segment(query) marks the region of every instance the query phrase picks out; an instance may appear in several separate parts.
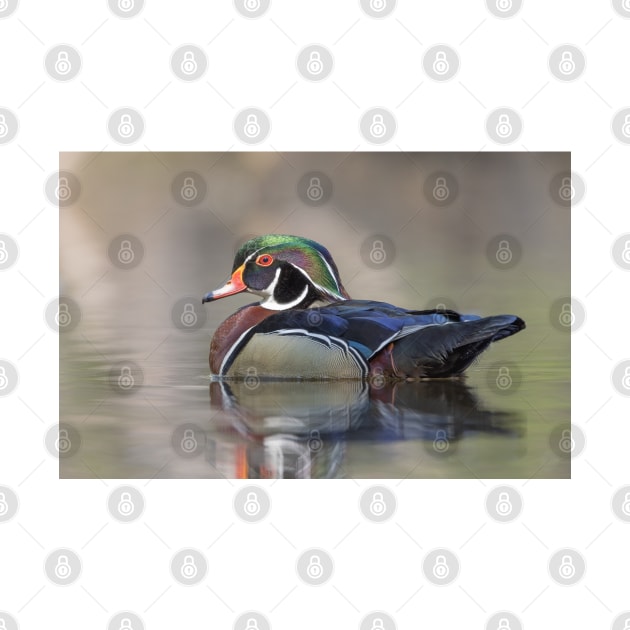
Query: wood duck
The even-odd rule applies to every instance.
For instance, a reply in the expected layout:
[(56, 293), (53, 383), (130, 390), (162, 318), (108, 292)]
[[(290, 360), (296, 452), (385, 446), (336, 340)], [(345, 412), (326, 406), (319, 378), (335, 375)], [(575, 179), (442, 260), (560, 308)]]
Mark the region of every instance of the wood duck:
[(491, 343), (513, 335), (525, 327), (523, 320), (513, 315), (489, 316), (462, 315), (450, 310), (408, 310), (383, 302), (351, 299), (341, 282), (336, 264), (326, 248), (310, 239), (290, 235), (270, 234), (248, 240), (236, 253), (230, 280), (222, 287), (205, 295), (201, 302), (206, 303), (245, 291), (261, 296), (263, 301), (243, 306), (220, 325), (212, 338), (210, 349), (210, 370), (218, 377), (261, 379), (398, 379), (441, 378), (459, 376)]

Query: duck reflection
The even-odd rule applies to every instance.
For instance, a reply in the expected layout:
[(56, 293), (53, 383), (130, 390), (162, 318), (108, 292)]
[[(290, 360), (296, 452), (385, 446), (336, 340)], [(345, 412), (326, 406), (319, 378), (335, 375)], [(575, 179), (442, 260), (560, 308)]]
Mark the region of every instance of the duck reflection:
[(343, 466), (346, 451), (354, 441), (381, 443), (414, 440), (428, 454), (435, 457), (449, 457), (456, 453), (459, 443), (469, 436), (480, 433), (497, 435), (518, 444), (524, 432), (523, 418), (518, 414), (484, 409), (473, 389), (460, 379), (436, 380), (416, 382), (389, 382), (350, 380), (329, 382), (317, 381), (293, 382), (246, 380), (218, 380), (210, 383), (210, 401), (213, 427), (224, 436), (231, 433), (236, 440), (236, 473), (233, 466), (234, 457), (220, 458), (213, 450), (207, 459), (227, 477), (248, 478), (332, 478), (345, 476)]

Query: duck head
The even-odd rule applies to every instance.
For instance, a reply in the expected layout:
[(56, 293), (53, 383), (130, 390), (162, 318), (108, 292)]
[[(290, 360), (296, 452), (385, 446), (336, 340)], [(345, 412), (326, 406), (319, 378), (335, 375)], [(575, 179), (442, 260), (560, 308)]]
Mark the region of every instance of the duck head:
[(245, 291), (259, 295), (263, 298), (261, 306), (273, 310), (283, 310), (293, 308), (305, 308), (317, 301), (331, 302), (350, 298), (341, 282), (336, 265), (327, 249), (312, 240), (297, 236), (273, 234), (258, 237), (247, 241), (237, 252), (233, 265), (231, 279), (222, 287), (205, 295), (201, 302), (206, 303)]

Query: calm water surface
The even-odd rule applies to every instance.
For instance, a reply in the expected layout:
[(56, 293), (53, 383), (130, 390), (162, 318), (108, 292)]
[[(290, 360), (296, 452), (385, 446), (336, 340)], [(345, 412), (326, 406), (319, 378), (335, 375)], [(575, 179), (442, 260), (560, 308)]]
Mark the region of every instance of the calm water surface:
[[(394, 384), (352, 381), (326, 382), (267, 382), (254, 377), (244, 381), (212, 381), (207, 366), (208, 330), (174, 335), (172, 329), (104, 331), (111, 344), (105, 357), (94, 351), (94, 345), (78, 335), (62, 343), (61, 386), (61, 422), (78, 445), (60, 458), (60, 476), (66, 478), (403, 478), (565, 478), (570, 476), (570, 457), (565, 447), (570, 425), (568, 367), (558, 356), (558, 350), (566, 346), (566, 338), (530, 328), (487, 352), (465, 378)], [(130, 364), (128, 352), (115, 350), (121, 332), (135, 338), (149, 335), (156, 347), (148, 357), (134, 356)]]

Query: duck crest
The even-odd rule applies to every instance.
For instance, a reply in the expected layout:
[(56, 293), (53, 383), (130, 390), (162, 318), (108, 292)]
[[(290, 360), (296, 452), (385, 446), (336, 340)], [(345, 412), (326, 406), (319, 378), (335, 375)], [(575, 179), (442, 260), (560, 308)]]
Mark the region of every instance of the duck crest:
[(252, 239), (243, 245), (237, 253), (234, 261), (233, 272), (245, 263), (253, 259), (256, 255), (269, 254), (280, 260), (288, 262), (306, 277), (310, 283), (330, 298), (336, 300), (350, 298), (342, 284), (337, 267), (328, 250), (320, 244), (309, 239), (291, 235), (271, 234)]

